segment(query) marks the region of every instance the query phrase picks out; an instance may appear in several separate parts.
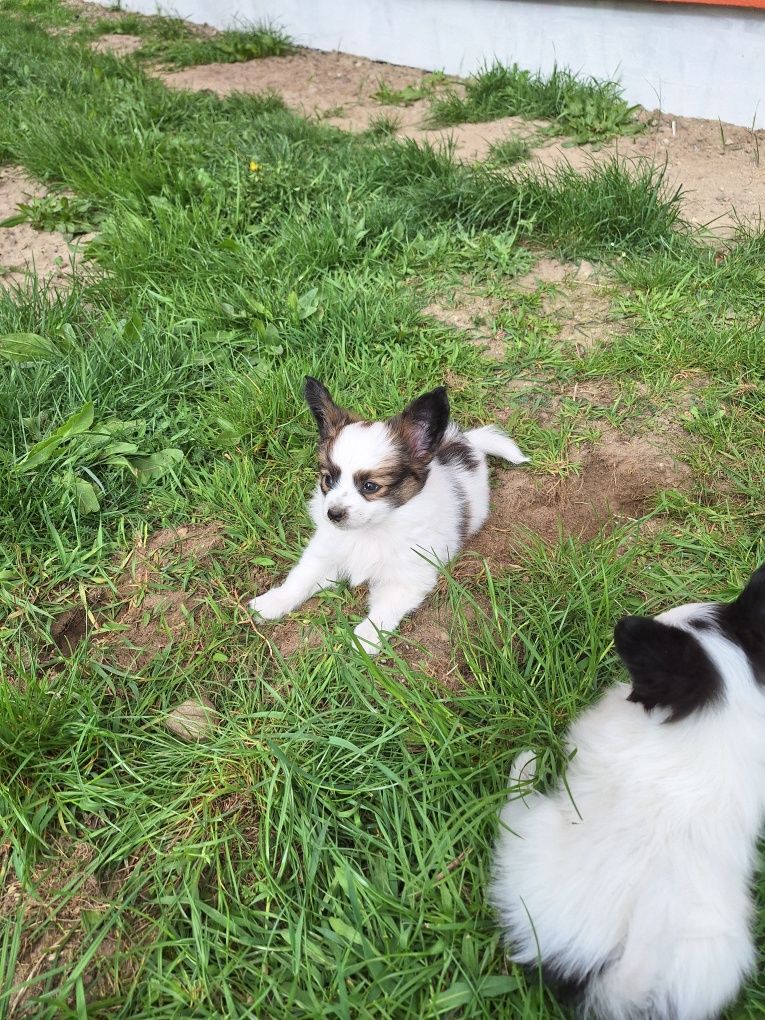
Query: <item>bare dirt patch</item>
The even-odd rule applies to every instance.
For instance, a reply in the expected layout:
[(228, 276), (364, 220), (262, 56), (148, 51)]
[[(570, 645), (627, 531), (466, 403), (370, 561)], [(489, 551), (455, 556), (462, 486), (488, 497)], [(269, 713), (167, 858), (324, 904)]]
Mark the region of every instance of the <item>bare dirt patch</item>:
[[(73, 242), (68, 241), (64, 235), (57, 232), (35, 230), (28, 222), (10, 227), (0, 227), (0, 287), (9, 287), (22, 284), (30, 275), (51, 280), (55, 286), (65, 287), (70, 277), (74, 262), (81, 253), (82, 246), (93, 235), (84, 235)], [(21, 167), (0, 167), (0, 222), (16, 214), (20, 204), (45, 195), (46, 190), (28, 178)]]
[(204, 600), (204, 592), (197, 586), (186, 583), (224, 540), (222, 523), (214, 521), (206, 524), (163, 529), (154, 533), (145, 541), (138, 541), (123, 563), (113, 591), (107, 591), (104, 586), (94, 587), (88, 592), (87, 604), (67, 608), (56, 616), (51, 625), (51, 638), (62, 657), (72, 656), (87, 636), (92, 634), (94, 650), (102, 659), (125, 669), (140, 669), (191, 627)]
[(122, 668), (134, 670), (144, 667), (192, 624), (203, 599), (203, 593), (193, 587), (190, 591), (171, 568), (182, 561), (186, 575), (191, 564), (198, 565), (223, 544), (222, 526), (218, 521), (205, 524), (160, 530), (133, 549), (117, 586), (115, 601), (118, 611), (107, 628), (103, 626), (95, 638), (95, 648), (100, 650), (102, 657)]
[(553, 257), (544, 257), (539, 259), (532, 269), (515, 281), (515, 287), (522, 291), (534, 291), (541, 286), (562, 284), (578, 271), (574, 263), (563, 262)]
[(254, 93), (275, 92), (281, 96), (287, 105), (306, 115), (328, 119), (349, 130), (363, 130), (368, 126), (370, 117), (382, 112), (395, 114), (408, 123), (420, 120), (427, 105), (421, 100), (407, 107), (385, 106), (371, 98), (383, 78), (390, 89), (399, 90), (409, 86), (419, 86), (426, 75), (424, 71), (377, 62), (339, 52), (328, 53), (301, 48), (296, 54), (279, 57), (271, 57), (233, 64), (217, 63), (189, 68), (175, 72), (162, 72), (160, 76), (170, 86), (194, 91), (209, 90), (223, 96), (236, 92)]
[(597, 444), (584, 446), (571, 458), (577, 469), (560, 478), (542, 478), (527, 471), (505, 471), (497, 475), (497, 485), (493, 492), (493, 512), (473, 547), (492, 564), (499, 565), (506, 560), (508, 548), (522, 544), (529, 531), (547, 542), (557, 541), (559, 535), (584, 540), (592, 539), (603, 528), (636, 520), (644, 515), (658, 491), (682, 487), (688, 480), (691, 470), (662, 445), (661, 440), (645, 437), (627, 438), (607, 433)]
[(63, 655), (67, 657), (73, 655), (77, 648), (85, 637), (88, 630), (88, 620), (86, 610), (79, 606), (59, 614), (54, 620), (51, 626), (51, 636), (56, 646)]
[(540, 291), (542, 314), (553, 320), (558, 328), (558, 341), (573, 343), (579, 354), (584, 354), (598, 344), (626, 332), (629, 323), (624, 315), (614, 307), (616, 285), (603, 268), (584, 260), (578, 264), (565, 263), (553, 258), (542, 258), (529, 273), (515, 281), (515, 289), (522, 291)]
[(140, 49), (144, 41), (140, 36), (117, 33), (107, 33), (92, 42), (90, 48), (99, 53), (110, 53), (115, 56), (120, 57), (128, 56)]
[(491, 360), (502, 361), (505, 356), (505, 332), (496, 326), (496, 317), (502, 307), (502, 302), (499, 298), (484, 294), (467, 283), (462, 287), (456, 287), (446, 299), (432, 303), (423, 309), (422, 314), (434, 319), (447, 326), (465, 333), (469, 336), (472, 342), (482, 349), (486, 357)]
[[(395, 643), (397, 652), (408, 664), (448, 690), (456, 693), (464, 689), (465, 681), (456, 658), (452, 638), (453, 614), (441, 590), (434, 595), (429, 596), (426, 602), (413, 614), (402, 621)], [(467, 616), (471, 611), (471, 607), (467, 606), (463, 609)], [(439, 589), (446, 587), (440, 584)]]
[(398, 135), (434, 145), (447, 144), (453, 147), (455, 155), (464, 162), (476, 162), (485, 160), (489, 156), (492, 146), (511, 137), (518, 138), (529, 141), (537, 135), (539, 122), (530, 122), (519, 117), (507, 117), (488, 122), (459, 124), (446, 128), (430, 128), (414, 125), (410, 127), (403, 126)]
[[(96, 877), (87, 871), (94, 857), (93, 848), (84, 843), (71, 842), (56, 848), (57, 854), (53, 861), (47, 861), (35, 870), (28, 885), (23, 885), (6, 865), (0, 903), (0, 923), (7, 932), (20, 922), (21, 944), (12, 979), (13, 985), (18, 986), (56, 967), (67, 969), (81, 957), (83, 944), (88, 937), (88, 926), (111, 909), (109, 900)], [(108, 935), (101, 943), (83, 976), (86, 987), (97, 978), (98, 965), (117, 950), (117, 939)], [(34, 1015), (24, 1006), (36, 990), (34, 984), (26, 988), (20, 988), (10, 997), (8, 1016), (15, 1017)]]

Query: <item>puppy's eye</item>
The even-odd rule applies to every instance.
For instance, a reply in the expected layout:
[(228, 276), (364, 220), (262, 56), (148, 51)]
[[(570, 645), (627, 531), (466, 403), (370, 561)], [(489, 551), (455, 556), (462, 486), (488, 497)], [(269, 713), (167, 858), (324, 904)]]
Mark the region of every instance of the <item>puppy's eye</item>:
[(322, 476), (322, 483), (327, 489), (331, 489), (334, 484), (334, 480), (333, 476), (325, 472)]
[(362, 486), (362, 491), (367, 494), (374, 494), (380, 490), (381, 486), (376, 483), (372, 481), (365, 481)]

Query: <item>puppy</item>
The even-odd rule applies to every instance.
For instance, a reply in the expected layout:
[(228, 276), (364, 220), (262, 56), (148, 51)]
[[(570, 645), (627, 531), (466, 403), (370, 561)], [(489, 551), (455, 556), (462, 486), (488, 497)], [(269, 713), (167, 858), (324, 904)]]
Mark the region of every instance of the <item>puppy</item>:
[(444, 386), (420, 396), (393, 419), (375, 422), (363, 421), (335, 404), (324, 384), (308, 376), (304, 395), (318, 427), (320, 477), (308, 509), (317, 528), (300, 560), (282, 584), (251, 600), (248, 606), (262, 619), (275, 620), (295, 609), (316, 592), (345, 578), (352, 585), (369, 584), (369, 616), (354, 630), (363, 647), (372, 655), (380, 649), (380, 633), (394, 630), (405, 615), (418, 607), (437, 582), (437, 563), (449, 562), (466, 540), (481, 528), (489, 512), (489, 481), (486, 454), (495, 455), (518, 465), (527, 460), (513, 441), (498, 429), (487, 426), (462, 433), (449, 419), (449, 404)]
[(760, 568), (737, 600), (729, 604), (691, 604), (651, 618), (629, 617), (620, 621), (615, 630), (616, 648), (631, 675), (631, 686), (618, 684), (573, 724), (567, 740), (575, 755), (568, 768), (566, 782), (549, 794), (528, 791), (534, 775), (534, 756), (525, 751), (511, 769), (512, 798), (503, 811), (490, 894), (518, 963), (541, 965), (549, 978), (573, 990), (585, 1016), (608, 1020), (703, 1020), (715, 1017), (735, 996), (755, 961), (751, 932), (752, 904), (750, 886), (757, 859), (756, 842), (765, 812), (765, 567)]

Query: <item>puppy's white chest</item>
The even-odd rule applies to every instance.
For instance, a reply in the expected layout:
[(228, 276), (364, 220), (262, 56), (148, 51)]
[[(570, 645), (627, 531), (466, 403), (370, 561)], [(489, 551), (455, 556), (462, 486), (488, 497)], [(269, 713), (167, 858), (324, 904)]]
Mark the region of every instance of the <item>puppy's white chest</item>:
[(396, 578), (406, 569), (407, 560), (411, 563), (416, 554), (406, 545), (396, 540), (396, 536), (369, 533), (356, 537), (346, 545), (341, 565), (341, 572), (353, 587), (384, 577)]

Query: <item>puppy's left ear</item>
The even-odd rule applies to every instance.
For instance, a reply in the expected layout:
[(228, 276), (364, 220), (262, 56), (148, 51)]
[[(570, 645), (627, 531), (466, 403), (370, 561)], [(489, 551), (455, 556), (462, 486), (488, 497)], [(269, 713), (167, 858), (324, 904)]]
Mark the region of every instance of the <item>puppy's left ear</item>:
[(326, 386), (314, 377), (306, 376), (304, 386), (304, 395), (309, 408), (316, 422), (320, 439), (323, 441), (334, 435), (353, 420), (348, 411), (347, 411), (336, 404)]
[(390, 426), (402, 439), (412, 459), (427, 462), (432, 458), (448, 426), (450, 409), (446, 388), (442, 386), (422, 395), (415, 400), (390, 422)]
[(720, 697), (722, 693), (722, 679), (717, 669), (697, 639), (686, 631), (647, 617), (630, 616), (620, 620), (615, 629), (615, 647), (631, 676), (633, 688), (627, 700), (642, 704), (647, 711), (659, 706), (672, 710), (668, 720), (672, 722), (682, 719)]

